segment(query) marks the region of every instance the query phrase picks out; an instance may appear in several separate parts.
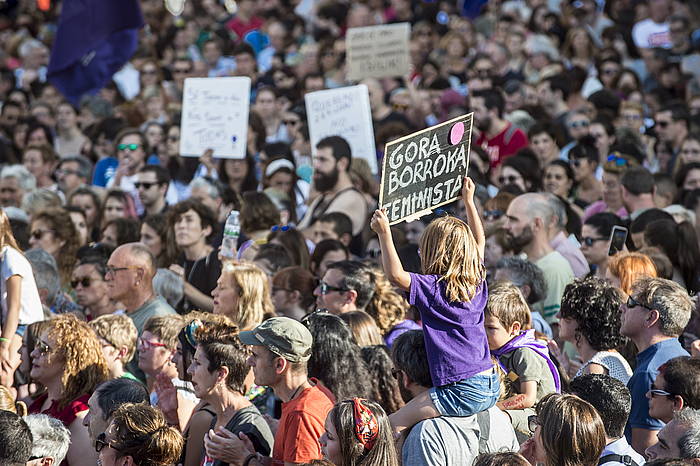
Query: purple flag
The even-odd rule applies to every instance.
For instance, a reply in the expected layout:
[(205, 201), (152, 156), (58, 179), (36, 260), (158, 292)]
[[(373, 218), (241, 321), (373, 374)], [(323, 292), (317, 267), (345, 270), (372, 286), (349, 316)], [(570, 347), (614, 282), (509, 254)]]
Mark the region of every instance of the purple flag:
[(62, 4), (62, 9), (57, 32), (51, 55), (48, 71), (48, 80), (63, 93), (70, 102), (76, 106), (83, 95), (96, 93), (106, 85), (112, 77), (132, 56), (138, 46), (138, 31), (144, 23), (138, 0), (65, 0)]

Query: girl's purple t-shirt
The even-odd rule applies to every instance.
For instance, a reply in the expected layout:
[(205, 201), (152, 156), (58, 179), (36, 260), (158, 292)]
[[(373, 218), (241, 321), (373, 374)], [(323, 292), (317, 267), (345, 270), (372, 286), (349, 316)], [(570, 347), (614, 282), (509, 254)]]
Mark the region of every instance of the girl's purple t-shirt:
[(410, 273), (411, 278), (409, 303), (417, 307), (421, 315), (427, 354), (431, 375), (434, 386), (443, 386), (469, 378), (493, 366), (484, 327), (484, 310), (487, 304), (488, 292), (485, 280), (479, 285), (472, 300), (468, 302), (447, 302), (444, 282), (438, 281), (440, 277), (436, 275), (425, 275)]

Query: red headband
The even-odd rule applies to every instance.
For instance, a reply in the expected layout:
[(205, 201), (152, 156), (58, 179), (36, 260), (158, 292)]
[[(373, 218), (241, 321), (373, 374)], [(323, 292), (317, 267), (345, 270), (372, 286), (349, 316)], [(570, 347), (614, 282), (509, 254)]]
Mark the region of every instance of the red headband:
[(372, 449), (377, 439), (379, 432), (378, 422), (372, 411), (363, 404), (363, 400), (359, 398), (352, 398), (355, 427), (355, 434), (357, 439), (364, 447), (368, 451)]

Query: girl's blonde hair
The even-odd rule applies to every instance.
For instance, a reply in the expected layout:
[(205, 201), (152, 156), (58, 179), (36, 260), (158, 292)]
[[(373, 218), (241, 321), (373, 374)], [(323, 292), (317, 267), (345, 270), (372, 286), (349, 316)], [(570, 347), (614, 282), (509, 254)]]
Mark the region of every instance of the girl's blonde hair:
[(21, 252), (21, 249), (18, 244), (13, 234), (9, 218), (5, 212), (4, 209), (0, 209), (0, 251), (6, 246), (10, 246), (16, 250)]
[(469, 226), (461, 220), (450, 216), (445, 216), (432, 221), (425, 230), (421, 238), (420, 247), (422, 273), (432, 275), (439, 275), (446, 285), (446, 295), (450, 302), (463, 302), (470, 301), (474, 296), (479, 285), (485, 279), (485, 270), (476, 241)]
[(237, 307), (227, 314), (242, 330), (250, 330), (263, 322), (264, 315), (274, 315), (274, 308), (271, 301), (268, 276), (258, 267), (251, 263), (226, 263), (222, 269), (222, 275), (233, 281), (238, 289), (239, 297)]

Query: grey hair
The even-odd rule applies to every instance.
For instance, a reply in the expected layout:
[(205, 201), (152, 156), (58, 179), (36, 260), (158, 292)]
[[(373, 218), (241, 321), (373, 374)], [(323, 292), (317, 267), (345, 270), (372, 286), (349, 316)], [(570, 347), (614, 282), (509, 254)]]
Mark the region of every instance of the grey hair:
[(59, 293), (61, 285), (56, 261), (53, 256), (44, 250), (39, 248), (29, 250), (24, 254), (30, 263), (33, 270), (37, 288), (47, 290), (47, 307), (51, 306)]
[(546, 226), (550, 225), (555, 212), (545, 196), (539, 193), (527, 193), (519, 196), (516, 198), (523, 201), (526, 206), (526, 215), (530, 220), (534, 220), (534, 218), (541, 218)]
[(553, 212), (553, 215), (557, 218), (557, 222), (556, 226), (561, 230), (565, 230), (568, 220), (565, 203), (558, 197), (554, 194), (550, 193), (542, 193)]
[(163, 297), (171, 306), (176, 307), (183, 297), (184, 291), (184, 281), (176, 274), (168, 269), (158, 268), (153, 280), (153, 285), (155, 293)]
[(202, 188), (206, 190), (209, 196), (213, 199), (217, 199), (221, 197), (221, 193), (218, 187), (213, 183), (207, 180), (202, 177), (198, 177), (193, 180), (189, 185), (189, 189), (191, 190), (195, 188)]
[(44, 414), (34, 414), (23, 417), (32, 434), (33, 440), (31, 452), (32, 457), (42, 458), (45, 457), (51, 457), (55, 459), (54, 464), (59, 465), (65, 458), (70, 444), (71, 436), (70, 431), (65, 427), (61, 421)]
[(11, 178), (16, 178), (20, 186), (25, 191), (30, 191), (36, 189), (36, 179), (23, 165), (19, 164), (5, 166), (0, 173), (0, 179)]
[(57, 193), (47, 188), (38, 188), (24, 194), (21, 205), (22, 209), (31, 216), (40, 211), (52, 208), (60, 208), (62, 205), (62, 201)]
[(78, 164), (79, 176), (83, 178), (89, 178), (92, 171), (92, 163), (86, 158), (82, 156), (78, 155), (71, 156), (65, 157), (60, 160), (60, 166), (67, 162), (74, 162)]
[(526, 285), (530, 287), (530, 294), (527, 299), (528, 304), (533, 304), (545, 298), (547, 291), (547, 287), (542, 270), (533, 263), (529, 261), (516, 256), (501, 258), (495, 268), (500, 269), (507, 270), (511, 283), (519, 288)]
[(700, 410), (687, 407), (675, 413), (672, 421), (684, 427), (684, 431), (678, 441), (678, 445), (681, 458), (686, 459), (700, 458)]
[(696, 302), (690, 297), (685, 289), (678, 284), (670, 280), (659, 278), (644, 277), (637, 280), (632, 287), (638, 301), (652, 309), (657, 310), (659, 314), (659, 330), (664, 336), (679, 337), (689, 321)]

